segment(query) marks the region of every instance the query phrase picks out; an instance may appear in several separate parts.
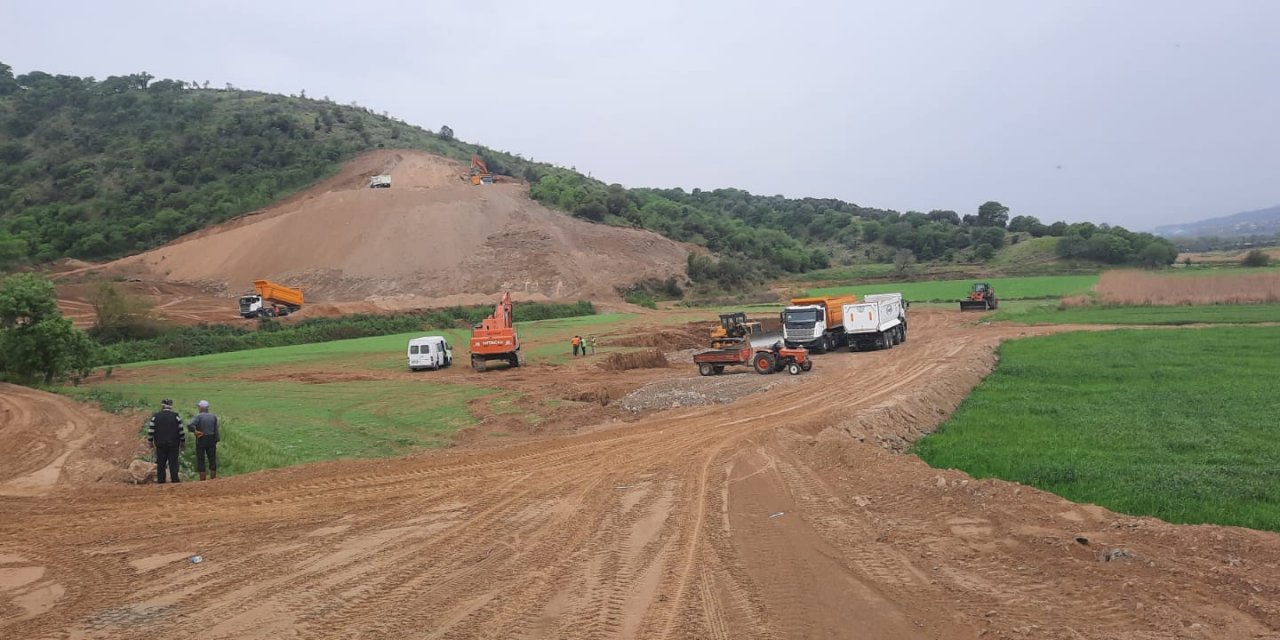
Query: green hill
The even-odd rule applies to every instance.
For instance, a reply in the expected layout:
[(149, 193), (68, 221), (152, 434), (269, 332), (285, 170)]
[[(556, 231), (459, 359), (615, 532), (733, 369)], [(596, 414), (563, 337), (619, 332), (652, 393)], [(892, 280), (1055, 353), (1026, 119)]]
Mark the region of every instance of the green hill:
[(0, 64), (0, 265), (43, 263), (61, 258), (108, 259), (151, 248), (186, 233), (250, 212), (336, 173), (342, 163), (367, 150), (412, 147), (465, 161), (478, 152), (494, 172), (528, 180), (533, 199), (583, 218), (607, 224), (648, 228), (671, 238), (704, 246), (717, 257), (691, 256), (688, 273), (695, 283), (729, 289), (762, 282), (768, 278), (844, 264), (893, 262), (909, 250), (911, 259), (926, 262), (991, 261), (1010, 243), (1006, 230), (1040, 238), (1039, 246), (1068, 246), (1071, 258), (1166, 264), (1176, 255), (1166, 241), (1113, 226), (1046, 224), (1031, 216), (1013, 216), (997, 202), (985, 203), (974, 216), (945, 211), (903, 213), (862, 207), (842, 200), (754, 195), (741, 190), (628, 189), (591, 179), (574, 171), (457, 141), (450, 130), (434, 133), (355, 105), (338, 105), (325, 98), (283, 96), (230, 88), (214, 89), (139, 73), (98, 80), (35, 71), (15, 76), (10, 67)]

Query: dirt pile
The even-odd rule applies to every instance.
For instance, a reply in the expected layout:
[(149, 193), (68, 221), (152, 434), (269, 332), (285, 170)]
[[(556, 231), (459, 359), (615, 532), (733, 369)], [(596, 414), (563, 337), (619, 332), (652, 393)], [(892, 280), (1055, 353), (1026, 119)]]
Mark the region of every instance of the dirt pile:
[(648, 350), (636, 352), (613, 353), (597, 366), (607, 371), (622, 371), (647, 368), (665, 368), (670, 364), (661, 350)]
[[(617, 288), (648, 278), (682, 278), (689, 249), (654, 233), (588, 223), (540, 206), (529, 199), (524, 185), (513, 182), (484, 186), (471, 186), (461, 164), (420, 151), (374, 151), (355, 160), (337, 176), (266, 210), (185, 237), (163, 247), (105, 265), (104, 271), (145, 280), (195, 284), (231, 297), (245, 291), (255, 279), (266, 278), (301, 287), (312, 301), (377, 300), (383, 308), (421, 307), (443, 298), (476, 295), (487, 301), (498, 291), (511, 290), (528, 299), (615, 298)], [(369, 175), (391, 174), (393, 188), (367, 189)]]

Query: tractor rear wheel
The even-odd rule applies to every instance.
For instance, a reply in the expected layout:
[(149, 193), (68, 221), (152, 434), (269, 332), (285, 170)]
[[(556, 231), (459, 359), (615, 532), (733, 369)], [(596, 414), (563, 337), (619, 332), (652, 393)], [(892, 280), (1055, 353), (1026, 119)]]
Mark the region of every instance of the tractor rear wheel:
[(771, 354), (765, 353), (757, 355), (753, 361), (753, 368), (760, 374), (768, 374), (773, 373), (776, 367), (776, 363)]
[(812, 361), (807, 359), (799, 365), (802, 370), (806, 372), (810, 371), (812, 368)]

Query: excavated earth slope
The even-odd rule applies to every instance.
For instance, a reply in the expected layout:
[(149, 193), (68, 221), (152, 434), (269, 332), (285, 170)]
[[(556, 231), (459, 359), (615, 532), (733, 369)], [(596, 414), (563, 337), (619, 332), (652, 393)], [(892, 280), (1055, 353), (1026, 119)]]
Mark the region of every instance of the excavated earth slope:
[[(459, 163), (423, 152), (392, 150), (369, 153), (348, 164), (339, 175), (264, 211), (189, 235), (168, 245), (105, 265), (105, 273), (127, 275), (142, 280), (195, 284), (225, 295), (237, 295), (250, 287), (253, 280), (265, 278), (304, 288), (310, 301), (349, 301), (402, 302), (404, 307), (441, 300), (492, 302), (492, 294), (512, 289), (521, 299), (617, 298), (616, 288), (647, 278), (683, 277), (689, 248), (651, 232), (593, 224), (548, 209), (528, 199), (526, 186), (513, 182), (473, 187)], [(367, 189), (369, 175), (391, 174), (393, 188)]]

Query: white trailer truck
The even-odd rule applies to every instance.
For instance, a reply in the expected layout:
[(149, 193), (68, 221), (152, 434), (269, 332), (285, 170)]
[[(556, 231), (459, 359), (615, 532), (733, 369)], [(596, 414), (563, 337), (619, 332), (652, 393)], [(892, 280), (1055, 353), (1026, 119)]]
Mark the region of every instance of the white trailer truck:
[(888, 349), (907, 340), (907, 321), (906, 306), (900, 293), (865, 295), (862, 302), (842, 305), (843, 327), (851, 351), (874, 347)]

